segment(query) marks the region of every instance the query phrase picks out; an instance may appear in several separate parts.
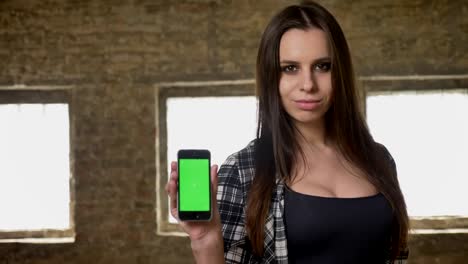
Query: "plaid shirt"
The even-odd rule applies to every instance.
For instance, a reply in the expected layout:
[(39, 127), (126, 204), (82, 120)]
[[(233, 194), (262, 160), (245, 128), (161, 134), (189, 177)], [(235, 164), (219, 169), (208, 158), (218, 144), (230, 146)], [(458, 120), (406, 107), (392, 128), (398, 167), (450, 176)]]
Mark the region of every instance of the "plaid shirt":
[[(228, 157), (218, 172), (218, 186), (217, 197), (219, 210), (221, 218), (224, 244), (225, 259), (226, 263), (247, 263), (251, 264), (262, 263), (273, 263), (284, 264), (288, 263), (287, 241), (283, 217), (284, 207), (284, 184), (278, 179), (273, 195), (271, 207), (265, 223), (264, 254), (261, 259), (253, 255), (249, 242), (245, 228), (246, 204), (247, 195), (255, 173), (254, 160), (254, 140), (248, 144), (248, 146), (240, 151)], [(409, 253), (406, 250), (395, 263), (405, 263)]]

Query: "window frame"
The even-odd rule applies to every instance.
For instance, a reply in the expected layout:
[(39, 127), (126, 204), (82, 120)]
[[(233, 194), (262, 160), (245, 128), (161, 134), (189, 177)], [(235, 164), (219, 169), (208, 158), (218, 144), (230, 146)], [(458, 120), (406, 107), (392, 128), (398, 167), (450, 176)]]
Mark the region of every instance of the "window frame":
[(72, 114), (74, 106), (73, 101), (73, 86), (66, 85), (40, 86), (12, 85), (14, 86), (0, 86), (0, 104), (44, 104), (63, 103), (68, 105), (69, 123), (70, 161), (70, 173), (69, 186), (70, 190), (69, 223), (69, 228), (65, 229), (41, 229), (8, 231), (4, 230), (0, 231), (0, 243), (73, 243), (75, 240), (75, 194), (74, 165), (74, 146), (72, 142), (74, 131), (74, 119)]
[[(364, 114), (366, 118), (367, 108), (367, 95), (389, 94), (387, 92), (417, 92), (421, 93), (428, 92), (459, 91), (465, 91), (468, 95), (468, 75), (410, 75), (408, 76), (368, 76), (358, 78), (359, 85), (362, 89), (364, 101), (361, 103), (364, 107)], [(410, 217), (410, 232), (415, 234), (436, 233), (468, 233), (468, 216), (430, 216), (428, 217)]]
[(180, 228), (178, 224), (169, 222), (169, 214), (168, 197), (165, 190), (165, 186), (168, 178), (167, 167), (167, 110), (166, 105), (167, 99), (177, 97), (220, 97), (243, 96), (255, 96), (255, 81), (251, 79), (245, 80), (232, 80), (210, 81), (199, 81), (177, 82), (159, 83), (154, 85), (155, 103), (155, 113), (156, 135), (155, 139), (156, 161), (156, 205), (157, 203), (156, 214), (157, 227), (156, 234), (164, 236), (187, 236)]

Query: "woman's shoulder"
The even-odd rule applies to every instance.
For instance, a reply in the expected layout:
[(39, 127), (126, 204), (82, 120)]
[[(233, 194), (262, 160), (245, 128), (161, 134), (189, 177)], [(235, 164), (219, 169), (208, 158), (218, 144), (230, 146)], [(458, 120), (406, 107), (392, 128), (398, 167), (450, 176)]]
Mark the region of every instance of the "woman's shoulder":
[(256, 138), (248, 143), (245, 147), (238, 151), (230, 155), (221, 166), (219, 171), (220, 177), (226, 176), (227, 177), (234, 174), (238, 175), (238, 179), (243, 183), (248, 182), (253, 178), (254, 174), (254, 167), (255, 169), (254, 159)]
[(396, 172), (396, 164), (394, 159), (392, 155), (386, 146), (381, 143), (377, 142), (375, 142), (376, 147), (378, 151), (378, 153), (377, 153), (379, 157), (378, 159), (382, 162), (386, 163), (390, 168), (391, 170)]
[(251, 141), (245, 147), (238, 151), (230, 155), (226, 160), (223, 165), (225, 164), (228, 165), (235, 165), (241, 169), (241, 168), (250, 167), (254, 166), (254, 161), (255, 147), (257, 139), (255, 139)]
[(391, 161), (393, 161), (393, 158), (390, 152), (387, 147), (383, 144), (378, 142), (374, 142), (376, 146), (376, 147), (381, 153), (384, 157)]

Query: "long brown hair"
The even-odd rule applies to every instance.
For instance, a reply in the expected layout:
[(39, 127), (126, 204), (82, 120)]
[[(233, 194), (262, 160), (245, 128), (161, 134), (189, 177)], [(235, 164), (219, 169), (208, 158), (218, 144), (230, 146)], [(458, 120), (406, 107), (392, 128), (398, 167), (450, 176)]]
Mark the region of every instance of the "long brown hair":
[(258, 117), (257, 138), (255, 148), (255, 176), (248, 195), (246, 217), (246, 229), (254, 254), (259, 256), (263, 255), (264, 231), (266, 219), (270, 209), (272, 194), (278, 175), (282, 181), (291, 181), (291, 171), (293, 166), (299, 159), (295, 153), (302, 153), (295, 133), (296, 129), (281, 103), (279, 92), (279, 82), (282, 75), (279, 60), (279, 47), (282, 34), (291, 29), (303, 29), (318, 28), (326, 33), (331, 53), (332, 66), (331, 73), (333, 92), (332, 104), (325, 115), (325, 127), (327, 137), (335, 142), (339, 151), (347, 161), (361, 169), (367, 175), (367, 179), (386, 197), (393, 209), (393, 223), (390, 241), (390, 256), (393, 261), (401, 249), (406, 247), (409, 222), (405, 202), (398, 182), (393, 160), (385, 148), (373, 140), (360, 109), (350, 52), (343, 32), (335, 18), (323, 7), (311, 1), (305, 1), (300, 4), (287, 7), (273, 17), (263, 33), (258, 52), (256, 75), (258, 103)]

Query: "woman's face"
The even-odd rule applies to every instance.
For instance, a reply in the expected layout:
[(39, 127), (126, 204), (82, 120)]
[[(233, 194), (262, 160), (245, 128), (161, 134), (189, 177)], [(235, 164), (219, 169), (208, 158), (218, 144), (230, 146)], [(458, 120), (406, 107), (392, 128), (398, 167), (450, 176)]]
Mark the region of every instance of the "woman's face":
[(332, 92), (331, 75), (331, 59), (325, 32), (319, 29), (313, 28), (305, 30), (295, 29), (291, 29), (285, 32), (281, 38), (279, 55), (281, 70), (281, 76), (279, 86), (279, 91), (281, 98), (282, 105), (293, 121), (305, 124), (311, 124), (322, 121), (325, 113), (330, 108)]

